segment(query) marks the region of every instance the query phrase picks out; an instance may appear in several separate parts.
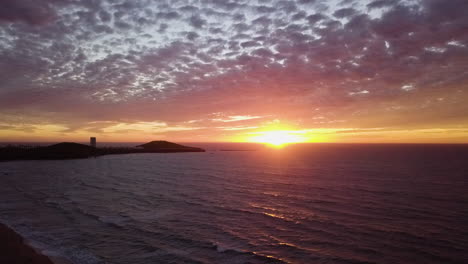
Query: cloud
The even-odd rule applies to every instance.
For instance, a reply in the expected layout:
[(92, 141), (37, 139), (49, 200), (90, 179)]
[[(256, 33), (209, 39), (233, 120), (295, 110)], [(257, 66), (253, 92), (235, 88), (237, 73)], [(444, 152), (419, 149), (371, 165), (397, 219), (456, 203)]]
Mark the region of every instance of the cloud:
[(333, 16), (340, 18), (343, 18), (352, 16), (356, 14), (357, 13), (355, 9), (351, 8), (344, 8), (342, 9), (336, 10), (333, 14)]
[[(458, 100), (466, 96), (468, 45), (468, 20), (463, 11), (468, 8), (466, 0), (426, 0), (417, 5), (412, 1), (383, 0), (355, 2), (343, 2), (338, 6), (322, 1), (263, 1), (259, 4), (252, 4), (248, 1), (181, 1), (172, 3), (137, 1), (48, 1), (5, 0), (0, 12), (0, 110), (21, 116), (27, 111), (45, 114), (49, 123), (55, 120), (46, 113), (56, 113), (56, 122), (72, 128), (94, 121), (126, 119), (141, 122), (159, 120), (175, 127), (187, 120), (205, 119), (221, 109), (230, 116), (261, 116), (280, 117), (309, 126), (317, 125), (308, 117), (318, 108), (333, 112), (336, 120), (354, 120), (353, 113), (360, 116), (371, 102), (389, 117), (403, 108), (412, 110), (404, 116), (413, 120), (422, 115), (427, 122), (438, 122), (442, 116), (450, 116), (453, 123), (462, 122), (467, 110)], [(429, 106), (446, 105), (436, 114)], [(378, 117), (371, 117), (369, 123), (379, 123)], [(396, 106), (386, 107), (384, 102), (394, 102)], [(407, 96), (414, 96), (411, 102), (405, 102)], [(446, 94), (458, 94), (452, 98)]]
[(30, 25), (39, 25), (44, 24), (54, 19), (56, 14), (48, 1), (39, 2), (31, 0), (3, 0), (2, 3), (2, 7), (0, 10), (0, 22), (22, 22), (26, 23)]
[(220, 122), (233, 122), (249, 120), (262, 118), (262, 116), (242, 116), (238, 115), (240, 116), (229, 116), (225, 118), (218, 118), (212, 119), (213, 121)]
[(264, 5), (259, 6), (255, 7), (255, 10), (260, 13), (272, 13), (277, 10), (273, 7), (268, 6)]
[(160, 12), (156, 13), (156, 17), (160, 19), (167, 20), (171, 20), (176, 19), (180, 17), (180, 14), (178, 12), (174, 11), (169, 11), (171, 12)]
[(195, 16), (190, 17), (189, 21), (190, 25), (194, 27), (195, 28), (201, 28), (206, 24), (206, 20), (203, 19), (199, 16), (195, 15)]
[(309, 23), (314, 24), (319, 21), (324, 20), (322, 19), (326, 19), (326, 16), (322, 14), (318, 13), (314, 14), (312, 14), (308, 16), (307, 17), (307, 21), (308, 19)]
[(400, 1), (398, 0), (375, 0), (368, 4), (367, 5), (368, 8), (371, 9), (377, 8), (388, 7), (394, 6)]

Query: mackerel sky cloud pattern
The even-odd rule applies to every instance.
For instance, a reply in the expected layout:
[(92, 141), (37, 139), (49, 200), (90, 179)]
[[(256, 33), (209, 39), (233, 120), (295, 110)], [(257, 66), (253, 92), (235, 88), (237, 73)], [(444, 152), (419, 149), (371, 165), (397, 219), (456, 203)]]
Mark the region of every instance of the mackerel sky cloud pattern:
[[(343, 1), (299, 0), (208, 0), (204, 1), (180, 0), (89, 1), (67, 0), (3, 0), (0, 11), (0, 131), (35, 132), (50, 124), (63, 135), (76, 132), (104, 132), (120, 123), (129, 127), (152, 122), (159, 124), (154, 130), (155, 134), (171, 131), (171, 135), (185, 139), (199, 139), (210, 138), (221, 130), (236, 133), (244, 127), (248, 130), (265, 124), (286, 120), (292, 125), (306, 129), (323, 128), (362, 131), (381, 129), (395, 131), (436, 128), (458, 133), (468, 130), (468, 51), (468, 0), (425, 0), (413, 1), (395, 0)], [(233, 120), (231, 130), (220, 126), (220, 120)]]

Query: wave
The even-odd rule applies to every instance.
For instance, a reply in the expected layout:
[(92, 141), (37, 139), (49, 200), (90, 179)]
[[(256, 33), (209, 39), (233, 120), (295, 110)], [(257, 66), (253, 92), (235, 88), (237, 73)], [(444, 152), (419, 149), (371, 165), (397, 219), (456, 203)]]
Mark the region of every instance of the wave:
[(213, 247), (217, 252), (226, 254), (231, 257), (231, 260), (227, 259), (226, 263), (245, 263), (239, 261), (244, 261), (245, 257), (251, 258), (250, 263), (257, 263), (254, 261), (260, 261), (260, 263), (289, 263), (287, 261), (274, 256), (269, 255), (258, 252), (243, 250), (225, 245), (218, 242), (213, 243)]
[[(434, 171), (406, 164), (374, 161), (370, 155), (366, 161), (354, 160), (352, 155), (345, 160), (327, 161), (299, 153), (286, 157), (280, 163), (265, 152), (210, 155), (209, 160), (205, 157), (190, 155), (131, 155), (65, 162), (50, 161), (13, 163), (1, 163), (2, 170), (11, 173), (0, 178), (0, 215), (13, 223), (32, 240), (44, 244), (44, 252), (53, 255), (63, 255), (80, 263), (98, 263), (103, 260), (111, 264), (184, 263), (291, 263), (296, 264), (323, 263), (462, 263), (468, 256), (464, 248), (467, 243), (464, 220), (468, 215), (464, 205), (467, 198), (459, 175), (452, 176), (450, 172), (463, 170), (434, 160)], [(446, 177), (444, 186), (435, 186), (439, 175)]]
[[(20, 239), (22, 241), (22, 245), (19, 244), (15, 246), (20, 249), (22, 253), (20, 254), (32, 254), (26, 257), (39, 260), (41, 255), (46, 257), (51, 264), (55, 262), (69, 264), (105, 264), (102, 260), (85, 249), (77, 247), (65, 247), (58, 245), (53, 245), (49, 243), (45, 243), (43, 237), (38, 237), (36, 231), (23, 227), (25, 226), (19, 228), (12, 225), (3, 219), (0, 219), (0, 236), (5, 235), (5, 229), (8, 229), (15, 233)], [(9, 243), (14, 243), (11, 239), (11, 234), (8, 234)], [(29, 247), (33, 249), (32, 251), (25, 249), (25, 247)], [(15, 259), (19, 258), (22, 255), (15, 255)], [(0, 237), (1, 240), (6, 238)], [(49, 263), (49, 262), (39, 262), (42, 263)], [(47, 241), (53, 241), (52, 239)], [(30, 252), (32, 253), (25, 253)]]

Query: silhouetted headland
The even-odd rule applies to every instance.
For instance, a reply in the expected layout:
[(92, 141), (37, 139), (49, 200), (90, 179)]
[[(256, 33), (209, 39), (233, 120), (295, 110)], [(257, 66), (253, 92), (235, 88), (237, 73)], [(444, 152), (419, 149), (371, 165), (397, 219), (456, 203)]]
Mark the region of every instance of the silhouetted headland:
[(204, 150), (200, 148), (184, 146), (182, 145), (166, 141), (152, 141), (148, 143), (147, 143), (137, 146), (137, 148), (141, 148), (146, 151), (151, 152), (204, 152)]
[(118, 154), (147, 153), (165, 153), (188, 152), (204, 152), (205, 150), (200, 148), (185, 146), (166, 141), (153, 141), (148, 143), (131, 148), (132, 147), (103, 147), (97, 148), (79, 143), (65, 142), (43, 147), (13, 146), (8, 146), (0, 148), (0, 160), (43, 160), (66, 159), (73, 159), (86, 158), (105, 155)]

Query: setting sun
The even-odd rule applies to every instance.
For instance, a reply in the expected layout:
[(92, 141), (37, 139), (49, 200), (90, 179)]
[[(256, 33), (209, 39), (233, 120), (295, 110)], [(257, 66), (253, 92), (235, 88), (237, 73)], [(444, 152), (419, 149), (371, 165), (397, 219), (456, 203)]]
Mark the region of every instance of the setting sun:
[(308, 138), (300, 134), (293, 131), (267, 131), (263, 132), (258, 132), (259, 135), (251, 137), (248, 141), (268, 144), (277, 147), (281, 147), (287, 144), (304, 142), (308, 142)]

